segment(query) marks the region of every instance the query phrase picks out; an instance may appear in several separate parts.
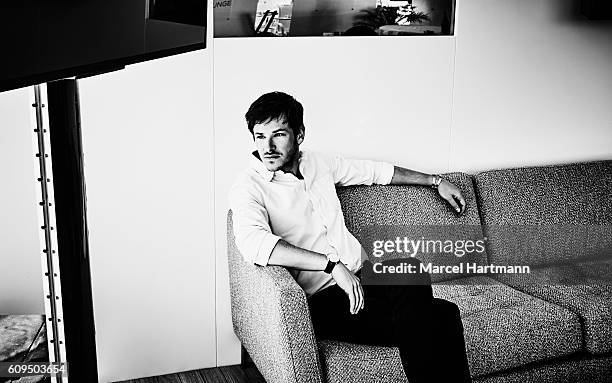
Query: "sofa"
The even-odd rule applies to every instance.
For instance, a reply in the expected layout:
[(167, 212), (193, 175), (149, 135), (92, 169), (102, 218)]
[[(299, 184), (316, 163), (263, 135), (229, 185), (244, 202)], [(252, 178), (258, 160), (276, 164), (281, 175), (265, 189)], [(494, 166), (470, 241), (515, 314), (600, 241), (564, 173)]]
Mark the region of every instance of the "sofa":
[[(477, 235), (485, 239), (486, 251), (472, 260), (478, 264), (522, 264), (531, 266), (530, 274), (496, 274), (440, 276), (432, 277), (434, 296), (454, 302), (460, 309), (470, 370), (474, 382), (612, 382), (612, 165), (612, 161), (591, 162), (485, 171), (476, 174), (452, 173), (442, 175), (461, 189), (467, 202), (465, 213), (459, 217), (431, 188), (408, 186), (354, 186), (337, 188), (347, 227), (367, 247), (363, 228), (394, 225), (411, 228), (426, 225), (479, 227)], [(227, 221), (228, 252), (232, 316), (235, 333), (267, 382), (407, 382), (396, 347), (368, 346), (318, 339), (314, 335), (305, 294), (285, 268), (274, 266), (260, 267), (246, 263), (235, 245), (230, 210)], [(536, 228), (520, 241), (508, 241), (508, 228)]]

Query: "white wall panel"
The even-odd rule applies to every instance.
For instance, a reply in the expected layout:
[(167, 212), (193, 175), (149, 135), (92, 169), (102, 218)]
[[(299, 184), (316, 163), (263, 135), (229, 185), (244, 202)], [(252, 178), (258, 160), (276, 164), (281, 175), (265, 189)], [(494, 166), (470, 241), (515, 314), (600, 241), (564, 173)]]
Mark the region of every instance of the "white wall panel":
[(535, 1), (472, 0), (457, 2), (457, 49), (451, 153), (451, 168), (466, 171), (477, 171), (491, 168), (560, 163), (612, 158), (612, 25), (608, 23), (596, 23), (581, 19), (571, 0), (545, 0)]
[(215, 287), (213, 167), (212, 86), (211, 34), (207, 49), (132, 65), (120, 71), (79, 80), (88, 211), (89, 239), (97, 353), (100, 382), (110, 382), (216, 366), (215, 333)]
[(33, 126), (31, 122), (32, 101), (28, 87), (0, 93), (0, 181), (1, 185), (0, 190), (0, 314), (44, 314), (43, 297), (43, 286), (41, 262), (42, 254), (39, 240), (37, 207), (41, 199), (39, 184), (36, 180), (38, 174), (33, 149)]

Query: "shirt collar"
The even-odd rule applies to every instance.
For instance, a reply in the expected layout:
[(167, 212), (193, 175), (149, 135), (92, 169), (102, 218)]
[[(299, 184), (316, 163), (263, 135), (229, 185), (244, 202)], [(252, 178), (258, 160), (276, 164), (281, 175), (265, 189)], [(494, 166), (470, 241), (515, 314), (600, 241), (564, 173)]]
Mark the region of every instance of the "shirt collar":
[[(284, 173), (281, 169), (275, 172), (269, 171), (265, 166), (261, 160), (257, 151), (253, 151), (250, 157), (250, 167), (256, 171), (263, 179), (269, 182), (273, 180), (275, 173)], [(303, 155), (303, 151), (299, 152), (298, 162), (301, 174), (303, 174), (303, 168), (302, 163)]]

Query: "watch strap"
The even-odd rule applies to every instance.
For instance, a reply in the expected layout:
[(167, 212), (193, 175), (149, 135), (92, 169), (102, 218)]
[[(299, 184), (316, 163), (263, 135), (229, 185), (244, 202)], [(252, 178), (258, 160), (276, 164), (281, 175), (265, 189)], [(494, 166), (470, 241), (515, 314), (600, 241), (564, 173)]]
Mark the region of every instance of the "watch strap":
[(436, 174), (434, 174), (433, 177), (433, 182), (431, 186), (432, 188), (437, 189), (442, 181), (442, 177), (440, 175)]
[(336, 266), (338, 262), (333, 262), (329, 260), (328, 261), (327, 265), (324, 271), (325, 273), (330, 274), (335, 266)]

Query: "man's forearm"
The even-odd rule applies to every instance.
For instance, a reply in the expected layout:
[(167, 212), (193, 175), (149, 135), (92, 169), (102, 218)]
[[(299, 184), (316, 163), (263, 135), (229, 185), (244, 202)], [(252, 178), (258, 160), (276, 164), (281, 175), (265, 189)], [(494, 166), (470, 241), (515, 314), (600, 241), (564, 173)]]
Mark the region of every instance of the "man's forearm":
[(281, 239), (277, 243), (273, 249), (268, 262), (269, 265), (278, 265), (301, 270), (316, 271), (320, 271), (325, 270), (328, 262), (327, 257), (323, 254), (311, 251), (292, 245)]
[(428, 174), (396, 166), (394, 166), (394, 173), (392, 179), (390, 183), (393, 185), (418, 185), (429, 186), (433, 184), (433, 175)]

